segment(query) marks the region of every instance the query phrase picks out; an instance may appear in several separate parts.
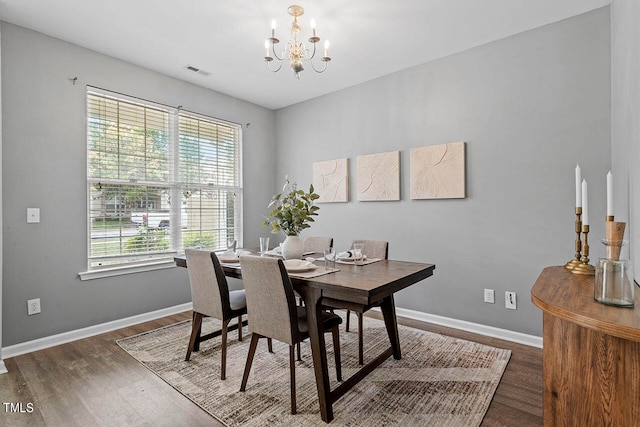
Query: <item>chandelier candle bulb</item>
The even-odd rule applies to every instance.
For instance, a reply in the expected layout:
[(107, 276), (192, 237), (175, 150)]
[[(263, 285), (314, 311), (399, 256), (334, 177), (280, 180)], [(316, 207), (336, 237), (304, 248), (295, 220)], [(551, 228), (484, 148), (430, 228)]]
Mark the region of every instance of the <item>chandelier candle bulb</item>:
[(317, 32), (315, 20), (312, 19), (310, 22), (310, 25), (312, 29), (313, 37), (316, 38), (317, 36)]
[(275, 30), (277, 25), (275, 20), (276, 19), (272, 20), (271, 26), (272, 32), (272, 38), (275, 38)]
[(327, 39), (324, 44), (324, 57), (327, 58), (328, 56), (329, 41)]

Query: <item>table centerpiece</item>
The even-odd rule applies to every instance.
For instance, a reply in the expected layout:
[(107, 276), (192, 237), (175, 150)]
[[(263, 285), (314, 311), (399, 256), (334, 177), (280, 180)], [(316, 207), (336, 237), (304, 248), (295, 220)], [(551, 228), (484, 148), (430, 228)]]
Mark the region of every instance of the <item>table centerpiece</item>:
[(281, 231), (285, 233), (287, 237), (282, 244), (282, 254), (285, 259), (290, 259), (301, 258), (304, 251), (304, 247), (303, 242), (299, 235), (303, 230), (310, 227), (309, 223), (314, 222), (313, 216), (317, 216), (319, 208), (314, 203), (320, 196), (315, 192), (312, 183), (308, 192), (297, 188), (297, 184), (286, 178), (282, 193), (273, 196), (268, 206), (272, 210), (261, 224), (264, 226), (272, 226), (271, 233), (276, 234)]

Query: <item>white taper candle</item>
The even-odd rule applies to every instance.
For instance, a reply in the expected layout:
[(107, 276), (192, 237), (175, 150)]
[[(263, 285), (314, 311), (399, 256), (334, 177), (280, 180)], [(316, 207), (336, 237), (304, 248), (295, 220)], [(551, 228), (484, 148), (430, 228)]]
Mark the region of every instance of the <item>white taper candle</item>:
[(612, 174), (610, 170), (607, 175), (606, 182), (607, 184), (606, 188), (607, 188), (606, 200), (607, 204), (606, 215), (609, 216), (613, 216), (613, 202), (612, 179)]
[(582, 205), (582, 200), (581, 196), (582, 192), (581, 183), (582, 185), (581, 170), (579, 164), (577, 164), (575, 171), (575, 180), (576, 202), (576, 207), (581, 207)]
[(582, 197), (582, 224), (585, 225), (589, 225), (588, 204), (588, 191), (587, 184), (586, 180), (583, 180), (582, 183), (581, 187)]

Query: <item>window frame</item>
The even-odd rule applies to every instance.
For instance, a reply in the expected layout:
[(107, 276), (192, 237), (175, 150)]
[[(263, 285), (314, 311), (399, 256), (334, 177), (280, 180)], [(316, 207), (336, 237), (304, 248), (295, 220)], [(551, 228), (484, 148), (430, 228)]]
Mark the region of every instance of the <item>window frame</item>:
[[(181, 216), (184, 212), (182, 193), (186, 190), (199, 190), (230, 195), (234, 199), (233, 214), (233, 236), (241, 247), (243, 236), (243, 163), (242, 150), (243, 146), (242, 125), (203, 114), (185, 110), (180, 107), (173, 107), (96, 87), (87, 86), (85, 94), (85, 114), (87, 162), (86, 167), (86, 183), (87, 245), (86, 261), (87, 270), (79, 273), (81, 280), (86, 280), (175, 267), (174, 257), (184, 253), (182, 238), (184, 232)], [(149, 108), (168, 112), (168, 146), (167, 151), (169, 180), (166, 182), (118, 179), (114, 178), (98, 178), (91, 176), (89, 134), (90, 130), (89, 101), (91, 93), (127, 103), (135, 104)], [(170, 227), (169, 240), (170, 247), (151, 256), (149, 251), (138, 256), (124, 254), (108, 256), (109, 260), (124, 257), (138, 260), (98, 267), (92, 266), (92, 260), (99, 259), (92, 256), (92, 185), (98, 182), (118, 187), (126, 185), (167, 188), (173, 200), (180, 199), (180, 204), (170, 206), (170, 223), (181, 225)], [(230, 135), (234, 135), (234, 148), (236, 157), (233, 172), (236, 185), (222, 185), (218, 183), (191, 183), (181, 181), (180, 170), (180, 145), (181, 137), (179, 128), (181, 117), (185, 117), (199, 121), (208, 122), (214, 126), (222, 126), (231, 128)], [(212, 250), (222, 249), (227, 246), (218, 241), (216, 246)], [(203, 228), (195, 228), (195, 232), (203, 233)], [(201, 204), (198, 213), (204, 211)], [(214, 229), (218, 232), (223, 229), (219, 227)], [(122, 230), (118, 236), (122, 241)]]

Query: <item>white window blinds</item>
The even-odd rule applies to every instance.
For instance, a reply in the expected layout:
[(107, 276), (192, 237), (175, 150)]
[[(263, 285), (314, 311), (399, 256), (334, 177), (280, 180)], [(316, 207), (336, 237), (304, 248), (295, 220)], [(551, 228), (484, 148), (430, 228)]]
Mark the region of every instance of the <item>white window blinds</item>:
[(226, 247), (231, 240), (241, 240), (241, 130), (238, 125), (119, 95), (89, 89), (87, 93), (88, 201), (89, 237), (88, 248), (90, 270), (132, 264), (171, 257), (189, 247), (217, 249)]

